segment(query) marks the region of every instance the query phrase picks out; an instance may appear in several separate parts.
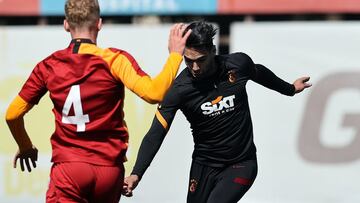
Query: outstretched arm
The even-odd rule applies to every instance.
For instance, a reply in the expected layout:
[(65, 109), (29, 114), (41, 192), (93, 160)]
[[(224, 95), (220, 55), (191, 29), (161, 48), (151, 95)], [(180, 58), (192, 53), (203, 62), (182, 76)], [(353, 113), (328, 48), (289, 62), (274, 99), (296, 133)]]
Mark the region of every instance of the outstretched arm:
[(251, 79), (255, 82), (264, 86), (268, 88), (276, 91), (280, 93), (288, 96), (292, 96), (297, 93), (299, 93), (305, 89), (311, 86), (311, 84), (306, 82), (308, 82), (310, 78), (311, 77), (302, 77), (298, 79), (292, 84), (289, 83), (276, 76), (274, 73), (263, 65), (259, 64), (255, 64), (251, 75)]
[(141, 97), (145, 100), (150, 103), (157, 103), (161, 102), (164, 96), (171, 85), (176, 76), (182, 61), (182, 57), (185, 47), (186, 41), (190, 34), (191, 30), (184, 34), (182, 33), (185, 31), (186, 25), (181, 23), (177, 23), (179, 24), (174, 24), (170, 31), (168, 46), (169, 53), (171, 54), (164, 68), (155, 78), (145, 77), (135, 86), (134, 91), (140, 93)]
[(127, 88), (128, 88), (140, 97), (146, 101), (153, 104), (158, 103), (162, 101), (165, 94), (172, 84), (176, 76), (181, 64), (186, 41), (192, 30), (187, 31), (183, 36), (186, 27), (184, 24), (180, 23), (174, 25), (171, 29), (169, 37), (168, 47), (170, 54), (163, 69), (156, 77), (152, 78), (145, 73), (141, 69), (138, 65), (135, 59), (127, 53), (125, 54), (119, 54), (119, 56), (111, 65), (111, 72), (113, 76), (124, 83)]

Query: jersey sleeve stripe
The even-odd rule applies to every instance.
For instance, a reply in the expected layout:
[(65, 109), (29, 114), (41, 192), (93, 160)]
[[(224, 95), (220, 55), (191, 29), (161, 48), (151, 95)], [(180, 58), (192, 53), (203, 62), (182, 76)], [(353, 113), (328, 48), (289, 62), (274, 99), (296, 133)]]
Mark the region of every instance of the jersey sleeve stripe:
[(166, 131), (168, 128), (168, 123), (167, 122), (158, 110), (156, 112), (156, 117), (161, 124), (164, 128)]
[(119, 52), (124, 56), (126, 57), (128, 61), (130, 61), (133, 68), (139, 76), (147, 76), (147, 75), (140, 67), (137, 62), (129, 53), (125, 51), (112, 48), (110, 48), (108, 49), (115, 53), (118, 52)]

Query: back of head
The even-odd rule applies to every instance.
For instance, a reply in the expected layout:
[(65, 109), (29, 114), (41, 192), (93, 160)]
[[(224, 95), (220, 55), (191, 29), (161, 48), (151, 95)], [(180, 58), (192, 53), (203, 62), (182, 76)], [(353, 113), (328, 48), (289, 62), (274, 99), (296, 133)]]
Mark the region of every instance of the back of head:
[(80, 29), (96, 27), (96, 25), (100, 17), (100, 11), (99, 4), (97, 0), (67, 0), (65, 6), (65, 17), (67, 22), (68, 22), (71, 29)]
[(189, 48), (194, 48), (198, 50), (209, 51), (213, 48), (213, 41), (215, 34), (216, 36), (217, 29), (211, 24), (204, 21), (196, 21), (191, 23), (190, 23), (184, 32), (185, 34), (189, 28), (190, 29), (193, 30), (192, 31), (186, 42), (186, 47)]

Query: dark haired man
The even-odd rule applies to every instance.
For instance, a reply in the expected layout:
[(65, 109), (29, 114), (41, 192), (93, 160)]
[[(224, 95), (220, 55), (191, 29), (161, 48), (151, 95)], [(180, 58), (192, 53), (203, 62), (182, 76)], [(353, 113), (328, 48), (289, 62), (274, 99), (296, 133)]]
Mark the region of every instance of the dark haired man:
[(257, 175), (257, 169), (256, 148), (253, 141), (253, 131), (247, 95), (245, 86), (248, 80), (252, 80), (266, 87), (288, 96), (292, 96), (311, 86), (307, 82), (310, 77), (301, 77), (292, 84), (285, 82), (264, 66), (259, 64), (254, 64), (251, 58), (244, 53), (235, 53), (227, 55), (217, 55), (213, 41), (216, 30), (211, 24), (204, 22), (193, 22), (186, 28), (193, 30), (186, 42), (184, 57), (187, 68), (180, 73), (159, 107), (150, 129), (144, 138), (140, 147), (136, 163), (130, 176), (124, 180), (124, 194), (130, 196), (160, 147), (178, 109), (182, 111), (191, 125), (195, 145), (192, 157), (193, 159), (191, 167), (187, 200), (188, 203), (234, 203), (241, 199), (251, 186)]

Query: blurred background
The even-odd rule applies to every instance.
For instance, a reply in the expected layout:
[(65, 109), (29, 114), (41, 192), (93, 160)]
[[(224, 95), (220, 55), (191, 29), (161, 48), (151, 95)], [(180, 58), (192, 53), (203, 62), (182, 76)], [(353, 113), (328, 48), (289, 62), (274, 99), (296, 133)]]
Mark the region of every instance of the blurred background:
[[(251, 56), (254, 62), (263, 64), (286, 81), (293, 82), (297, 77), (309, 75), (314, 86), (301, 94), (291, 97), (284, 96), (249, 81), (247, 88), (254, 127), (255, 141), (258, 150), (259, 172), (255, 183), (241, 201), (245, 203), (356, 203), (360, 202), (360, 114), (360, 0), (99, 0), (104, 26), (99, 34), (98, 45), (102, 47), (116, 47), (130, 52), (145, 71), (154, 76), (161, 70), (168, 55), (167, 44), (170, 26), (176, 22), (190, 22), (196, 20), (206, 20), (215, 24), (219, 30), (215, 40), (220, 54), (244, 52)], [(52, 105), (47, 94), (25, 117), (26, 127), (40, 154), (38, 168), (29, 173), (12, 168), (12, 160), (17, 148), (6, 125), (4, 117), (8, 105), (17, 94), (35, 65), (54, 51), (67, 47), (71, 36), (62, 29), (64, 0), (0, 0), (0, 199), (0, 203), (44, 202), (49, 179), (51, 150), (49, 140), (54, 128)], [(188, 177), (193, 145), (190, 128), (182, 113), (178, 112), (171, 128), (159, 152), (140, 183), (132, 198), (122, 198), (121, 203), (170, 203), (185, 202), (188, 188)], [(130, 145), (127, 155), (126, 174), (130, 173), (142, 138), (149, 128), (157, 106), (146, 104), (127, 90), (125, 102), (125, 116), (130, 132)]]

